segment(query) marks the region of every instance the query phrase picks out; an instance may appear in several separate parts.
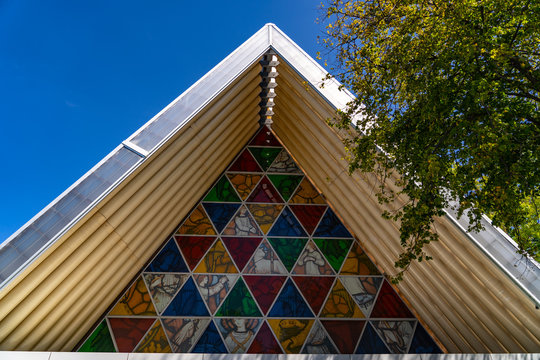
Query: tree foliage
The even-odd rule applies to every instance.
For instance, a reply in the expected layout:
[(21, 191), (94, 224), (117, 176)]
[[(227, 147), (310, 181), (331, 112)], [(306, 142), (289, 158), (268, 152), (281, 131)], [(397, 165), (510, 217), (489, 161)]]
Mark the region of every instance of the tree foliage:
[(401, 270), (396, 279), (400, 279), (404, 270), (414, 261), (426, 259), (424, 245), (438, 238), (433, 226), (434, 218), (444, 214), (443, 209), (456, 201), (460, 216), (467, 213), (471, 222), (471, 230), (479, 230), (482, 213), (490, 214), (494, 224), (508, 230), (519, 245), (520, 251), (539, 259), (539, 220), (537, 204), (540, 205), (540, 94), (540, 2), (521, 0), (429, 0), (423, 1), (389, 0), (342, 1), (330, 0), (324, 7), (327, 33), (323, 41), (335, 59), (332, 71), (343, 84), (358, 96), (335, 120), (335, 126), (350, 128), (351, 119), (357, 125), (346, 145), (350, 152), (350, 171), (375, 172), (383, 182), (393, 171), (397, 171), (401, 188), (400, 193), (392, 193), (382, 184), (378, 194), (381, 202), (388, 202), (399, 196), (409, 198), (405, 206), (384, 216), (400, 222), (400, 236), (404, 250), (395, 264)]

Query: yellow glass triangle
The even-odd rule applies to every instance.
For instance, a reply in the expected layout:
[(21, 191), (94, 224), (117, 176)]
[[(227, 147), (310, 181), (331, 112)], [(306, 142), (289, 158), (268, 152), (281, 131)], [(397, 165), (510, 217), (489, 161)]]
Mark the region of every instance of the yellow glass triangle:
[(263, 204), (248, 204), (247, 206), (250, 212), (264, 234), (267, 234), (271, 227), (283, 208), (283, 205)]
[(227, 174), (228, 177), (231, 183), (241, 198), (242, 200), (246, 200), (251, 192), (255, 187), (263, 175), (253, 174)]
[(298, 187), (295, 193), (291, 199), (290, 198), (290, 203), (309, 204), (326, 204), (325, 200), (322, 197), (319, 193), (307, 178), (304, 178)]
[(342, 267), (340, 274), (343, 275), (379, 275), (380, 273), (376, 267), (362, 249), (359, 244), (355, 241), (352, 246), (346, 259)]
[(198, 235), (217, 235), (212, 225), (211, 221), (204, 210), (202, 204), (200, 204), (197, 207), (184, 222), (176, 234), (179, 235), (185, 234)]
[(238, 272), (232, 260), (220, 239), (218, 239), (210, 249), (194, 271), (196, 273), (238, 273)]
[(159, 320), (157, 320), (139, 344), (135, 350), (135, 352), (144, 353), (170, 353), (172, 352), (167, 339), (164, 331)]
[(141, 275), (136, 281), (126, 292), (111, 311), (108, 315), (117, 315), (121, 316), (126, 315), (157, 315), (151, 300), (150, 295)]
[(268, 319), (267, 321), (278, 340), (287, 354), (298, 354), (301, 350), (315, 320), (293, 319)]
[(335, 284), (330, 293), (326, 302), (321, 312), (320, 317), (333, 318), (363, 318), (364, 316), (356, 303), (341, 283), (339, 279), (337, 279)]

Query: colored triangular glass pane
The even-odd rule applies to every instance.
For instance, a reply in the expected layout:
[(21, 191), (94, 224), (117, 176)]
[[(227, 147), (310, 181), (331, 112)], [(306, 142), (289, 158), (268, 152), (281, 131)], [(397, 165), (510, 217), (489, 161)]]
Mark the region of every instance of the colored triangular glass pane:
[(157, 311), (160, 313), (164, 310), (180, 288), (190, 275), (170, 274), (165, 274), (161, 273), (157, 274), (151, 273), (145, 273), (143, 276), (153, 300)]
[(310, 317), (314, 316), (312, 312), (293, 282), (289, 279), (284, 286), (268, 315), (270, 317), (296, 317), (294, 318)]
[(341, 237), (339, 238), (353, 237), (329, 207), (320, 222), (318, 227), (313, 235), (315, 237)]
[(271, 166), (268, 168), (267, 172), (272, 173), (294, 173), (301, 174), (302, 172), (298, 167), (290, 155), (284, 148), (278, 155), (275, 159)]
[(304, 204), (319, 204), (323, 205), (327, 203), (326, 202), (315, 188), (310, 182), (307, 178), (304, 178), (298, 187), (295, 193), (289, 202), (291, 203)]
[(174, 298), (161, 316), (210, 316), (202, 298), (198, 291), (192, 278), (189, 278), (183, 287)]
[(398, 354), (404, 354), (408, 351), (412, 338), (414, 330), (415, 321), (375, 321), (371, 322), (375, 330), (386, 345), (390, 350), (391, 353)]
[(280, 213), (283, 208), (283, 205), (265, 204), (247, 204), (247, 207), (262, 231), (266, 234)]
[(265, 239), (258, 247), (255, 251), (251, 259), (245, 267), (244, 272), (248, 274), (286, 274), (287, 270), (286, 269), (268, 242)]
[(162, 318), (163, 326), (172, 348), (175, 353), (186, 353), (190, 351), (210, 322), (210, 319), (193, 319), (171, 318)]
[(326, 331), (322, 325), (317, 321), (313, 327), (313, 328), (304, 345), (302, 352), (304, 354), (337, 354), (338, 352), (333, 344), (330, 339)]
[(314, 241), (323, 254), (336, 272), (339, 272), (341, 266), (351, 247), (352, 239), (314, 239)]
[(246, 201), (248, 202), (263, 203), (283, 203), (282, 199), (278, 192), (267, 177), (263, 177), (263, 178), (258, 184), (249, 197)]
[(200, 203), (197, 207), (189, 216), (184, 222), (175, 235), (216, 235), (216, 233), (212, 225), (211, 221), (208, 217), (201, 204)]
[(221, 202), (239, 202), (240, 200), (232, 186), (226, 176), (222, 176), (206, 196), (203, 201), (208, 202), (212, 201)]
[(269, 241), (288, 271), (290, 271), (296, 262), (308, 239), (296, 238), (269, 238), (268, 241)]
[(341, 353), (344, 354), (350, 354), (354, 353), (359, 338), (365, 325), (365, 321), (361, 320), (320, 320)]
[(281, 214), (274, 224), (268, 235), (275, 237), (285, 236), (300, 237), (306, 237), (308, 236), (305, 232), (300, 224), (289, 208), (285, 207)]
[(154, 322), (156, 318), (109, 318), (109, 322), (111, 326), (112, 332), (119, 352), (132, 352), (147, 331)]
[(302, 276), (293, 276), (292, 278), (303, 295), (311, 307), (315, 314), (318, 314), (321, 307), (334, 281), (334, 277), (324, 277)]
[(152, 261), (145, 270), (147, 272), (187, 272), (189, 271), (179, 251), (174, 239), (170, 239), (164, 247)]
[(154, 324), (139, 344), (135, 350), (135, 352), (144, 353), (168, 353), (172, 352), (160, 322), (158, 319)]
[(262, 316), (255, 302), (243, 280), (240, 278), (235, 285), (215, 315), (220, 317), (229, 316), (254, 317), (258, 317)]
[(266, 322), (263, 323), (258, 332), (247, 353), (256, 354), (279, 354), (283, 353), (272, 332)]
[(198, 342), (195, 346), (192, 351), (194, 353), (227, 353), (227, 350), (224, 344), (214, 323), (210, 321), (210, 324), (200, 338)]
[(229, 171), (253, 172), (262, 172), (262, 170), (257, 163), (249, 151), (246, 148), (241, 154), (235, 161), (228, 170)]
[(241, 200), (246, 200), (246, 199), (262, 177), (262, 175), (254, 174), (231, 174), (227, 174), (227, 175), (232, 185), (236, 190), (240, 196)]
[(321, 312), (320, 317), (331, 318), (362, 318), (364, 317), (358, 306), (341, 283), (339, 279), (337, 279), (335, 284), (331, 291), (325, 304)]
[(224, 237), (222, 239), (226, 246), (238, 269), (241, 271), (252, 256), (254, 254), (255, 250), (261, 242), (262, 238), (242, 237)]
[(241, 206), (231, 221), (227, 226), (223, 232), (223, 235), (232, 236), (261, 236), (263, 235), (261, 231), (253, 218), (245, 206)]
[(103, 320), (96, 328), (83, 344), (78, 350), (78, 352), (116, 352), (115, 348), (106, 320)]
[(212, 221), (218, 233), (220, 233), (230, 220), (237, 210), (241, 204), (221, 203), (202, 203), (208, 215)]
[(422, 353), (431, 354), (441, 354), (442, 352), (438, 345), (434, 341), (421, 324), (417, 323), (414, 336), (413, 337), (410, 348), (408, 352), (418, 354)]
[(213, 275), (205, 274), (203, 275), (194, 275), (195, 282), (211, 313), (214, 314), (221, 304), (235, 283), (238, 275)]
[(333, 275), (334, 273), (331, 267), (325, 259), (320, 251), (312, 241), (309, 241), (303, 251), (298, 258), (296, 265), (293, 270), (293, 274), (312, 275)]
[(254, 147), (249, 147), (249, 150), (257, 161), (261, 168), (266, 171), (270, 166), (274, 160), (281, 151), (281, 148)]
[(130, 315), (135, 315), (148, 316), (157, 315), (146, 286), (141, 275), (139, 276), (136, 281), (126, 292), (111, 311), (109, 315), (119, 316)]
[(304, 205), (293, 204), (289, 205), (291, 209), (306, 231), (311, 235), (317, 226), (327, 206), (325, 205)]
[(291, 354), (297, 354), (300, 352), (313, 324), (314, 320), (286, 319), (268, 319), (267, 321), (286, 353)]
[(238, 272), (232, 260), (224, 246), (222, 242), (218, 239), (210, 249), (199, 264), (194, 271), (196, 273), (236, 273)]
[(252, 140), (249, 145), (256, 146), (275, 146), (280, 147), (281, 145), (279, 142), (268, 127), (264, 126), (263, 126)]
[(284, 200), (287, 201), (295, 191), (303, 176), (299, 175), (281, 175), (269, 174), (268, 177), (272, 183), (279, 192)]
[(264, 320), (252, 318), (248, 319), (244, 318), (223, 318), (216, 321), (217, 327), (221, 333), (227, 348), (231, 354), (241, 354), (246, 353), (255, 337), (255, 335)]
[(175, 239), (183, 254), (191, 270), (195, 267), (202, 258), (209, 248), (213, 243), (216, 238), (215, 237), (199, 236), (177, 236), (176, 234)]
[(373, 318), (415, 318), (410, 311), (398, 295), (387, 281), (385, 280), (382, 285), (380, 291), (372, 311), (371, 316)]
[(369, 316), (379, 289), (383, 279), (382, 277), (356, 277), (349, 276), (341, 278), (342, 283), (349, 292), (364, 314), (367, 318)]
[(287, 277), (283, 276), (253, 276), (245, 275), (244, 279), (264, 314), (266, 314), (271, 305), (274, 301)]
[(358, 354), (386, 354), (390, 352), (384, 343), (377, 334), (369, 322), (365, 327), (363, 334), (355, 353)]
[(371, 261), (367, 255), (356, 241), (354, 241), (350, 251), (342, 267), (340, 274), (345, 275), (379, 275), (380, 273), (375, 265)]

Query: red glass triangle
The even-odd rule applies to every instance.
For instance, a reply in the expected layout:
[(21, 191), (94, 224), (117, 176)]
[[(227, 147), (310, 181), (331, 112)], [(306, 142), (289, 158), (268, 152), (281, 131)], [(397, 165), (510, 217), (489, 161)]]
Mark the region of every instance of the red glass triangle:
[(359, 338), (365, 325), (365, 321), (359, 320), (321, 320), (321, 322), (336, 345), (342, 354), (350, 354), (354, 353)]
[(268, 146), (282, 146), (279, 142), (268, 127), (264, 126), (259, 130), (257, 134), (250, 143), (249, 145)]
[(229, 253), (235, 262), (239, 270), (242, 271), (246, 263), (247, 263), (262, 240), (262, 238), (250, 237), (223, 237), (222, 239), (226, 246), (229, 251)]
[(283, 353), (271, 330), (265, 321), (261, 327), (256, 337), (247, 352), (253, 354), (279, 354)]
[(394, 290), (389, 283), (385, 280), (380, 290), (375, 304), (371, 314), (371, 318), (415, 318), (399, 296)]
[(228, 171), (236, 171), (257, 172), (262, 172), (262, 170), (246, 148), (242, 153), (231, 166)]
[(284, 202), (278, 192), (267, 177), (264, 177), (259, 183), (246, 202), (276, 203), (282, 203)]
[(195, 269), (194, 268), (205, 254), (214, 241), (216, 237), (190, 236), (180, 236), (176, 235), (175, 239), (182, 252), (187, 263), (191, 270)]
[(132, 352), (142, 338), (155, 320), (154, 318), (109, 318), (109, 322), (111, 326), (115, 339), (119, 352)]
[(301, 276), (293, 276), (293, 279), (297, 286), (300, 290), (311, 307), (315, 314), (318, 314), (321, 307), (333, 283), (334, 279), (333, 277), (323, 277), (309, 276), (305, 277)]
[(290, 207), (309, 235), (313, 233), (323, 214), (326, 209), (326, 205), (295, 205), (291, 204)]
[(245, 275), (244, 279), (265, 315), (267, 313), (271, 305), (278, 294), (286, 279), (286, 276), (251, 276)]

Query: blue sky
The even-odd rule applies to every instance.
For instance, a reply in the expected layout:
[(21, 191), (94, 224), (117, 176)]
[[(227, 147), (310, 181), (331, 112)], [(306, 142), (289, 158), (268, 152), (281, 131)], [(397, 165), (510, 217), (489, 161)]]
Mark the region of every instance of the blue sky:
[(318, 0), (260, 1), (54, 1), (0, 0), (0, 143), (4, 153), (0, 176), (0, 242), (7, 238), (130, 135), (265, 24), (273, 22), (313, 57), (320, 48), (316, 39), (325, 29), (315, 21), (320, 14)]

